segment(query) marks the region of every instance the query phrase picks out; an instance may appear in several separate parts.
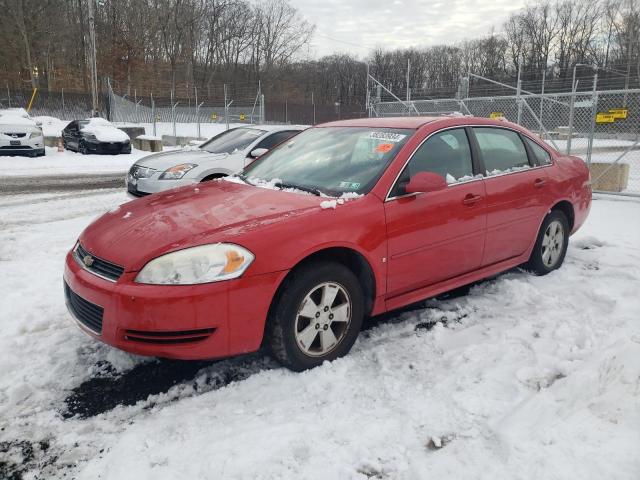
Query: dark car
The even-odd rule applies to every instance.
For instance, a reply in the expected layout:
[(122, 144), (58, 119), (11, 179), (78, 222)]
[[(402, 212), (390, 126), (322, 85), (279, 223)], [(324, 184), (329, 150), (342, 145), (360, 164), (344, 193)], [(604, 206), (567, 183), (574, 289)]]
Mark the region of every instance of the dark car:
[(91, 118), (83, 120), (75, 120), (69, 123), (62, 132), (62, 137), (64, 148), (84, 154), (94, 153), (101, 154), (110, 154), (131, 153), (131, 148), (130, 139), (128, 135), (103, 118)]

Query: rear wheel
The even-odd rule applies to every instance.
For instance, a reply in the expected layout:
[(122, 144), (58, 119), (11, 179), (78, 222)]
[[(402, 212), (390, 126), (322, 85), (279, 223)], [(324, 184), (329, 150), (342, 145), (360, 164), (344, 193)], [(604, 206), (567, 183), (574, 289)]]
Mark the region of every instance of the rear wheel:
[(348, 353), (355, 341), (361, 328), (364, 311), (364, 299), (362, 289), (356, 276), (346, 267), (337, 263), (327, 262), (309, 264), (292, 273), (275, 303), (267, 325), (267, 338), (273, 355), (284, 365), (292, 370), (299, 371), (315, 367), (326, 361), (331, 361)]
[(546, 217), (542, 225), (532, 252), (529, 261), (525, 264), (525, 268), (538, 275), (545, 275), (558, 268), (562, 265), (567, 251), (569, 233), (569, 226), (568, 221), (564, 213), (558, 210), (553, 210)]

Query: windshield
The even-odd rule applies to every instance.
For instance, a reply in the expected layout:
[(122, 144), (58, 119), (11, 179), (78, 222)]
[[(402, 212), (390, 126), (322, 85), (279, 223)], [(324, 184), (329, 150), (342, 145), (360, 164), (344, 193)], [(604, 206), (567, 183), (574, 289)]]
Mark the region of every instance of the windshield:
[(259, 137), (265, 133), (265, 131), (253, 128), (236, 128), (224, 132), (214, 137), (199, 147), (210, 153), (226, 153), (230, 154), (239, 150), (243, 150)]
[(348, 192), (363, 194), (369, 192), (392, 160), (414, 131), (407, 129), (375, 128), (365, 127), (320, 127), (304, 131), (265, 155), (245, 169), (240, 177), (249, 182), (270, 182), (274, 185), (305, 190), (316, 190), (327, 195), (338, 196)]

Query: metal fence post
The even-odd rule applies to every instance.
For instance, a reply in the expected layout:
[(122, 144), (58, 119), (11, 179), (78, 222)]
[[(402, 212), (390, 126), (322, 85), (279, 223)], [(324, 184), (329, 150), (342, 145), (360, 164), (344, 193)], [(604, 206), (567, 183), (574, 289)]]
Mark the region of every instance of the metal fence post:
[(151, 111), (153, 127), (153, 132), (154, 138), (157, 134), (156, 121), (155, 103), (152, 92), (150, 95), (151, 99)]
[(590, 124), (590, 128), (588, 140), (587, 155), (587, 165), (591, 165), (591, 159), (593, 147), (594, 140), (596, 119), (598, 108), (598, 104), (597, 81), (598, 77), (597, 72), (594, 75), (593, 87), (592, 100), (592, 106)]
[(199, 140), (201, 137), (201, 130), (200, 117), (200, 113), (199, 115), (200, 108), (204, 102), (200, 102), (202, 103), (196, 105), (196, 109), (197, 127), (197, 136)]
[(265, 112), (265, 99), (264, 94), (261, 94), (260, 104), (261, 114), (261, 123), (266, 123)]
[(570, 100), (570, 105), (567, 143), (566, 154), (569, 155), (571, 154), (571, 150), (573, 133), (573, 124), (574, 118), (575, 100), (577, 83), (572, 84), (572, 90)]
[(522, 124), (522, 102), (521, 93), (522, 89), (521, 72), (521, 61), (519, 60), (518, 70), (517, 87), (517, 124), (520, 125)]
[(62, 88), (61, 91), (62, 107), (63, 112), (65, 109), (64, 91), (64, 88)]
[(229, 122), (227, 94), (227, 85), (225, 84), (223, 85), (224, 89), (224, 111), (226, 126), (226, 130), (229, 130)]
[(10, 90), (8, 82), (7, 81), (6, 87), (7, 85), (7, 95), (8, 107), (11, 108), (11, 97)]
[(177, 136), (176, 131), (176, 108), (179, 103), (180, 102), (175, 102), (172, 106), (172, 111), (173, 131), (173, 135), (174, 137)]

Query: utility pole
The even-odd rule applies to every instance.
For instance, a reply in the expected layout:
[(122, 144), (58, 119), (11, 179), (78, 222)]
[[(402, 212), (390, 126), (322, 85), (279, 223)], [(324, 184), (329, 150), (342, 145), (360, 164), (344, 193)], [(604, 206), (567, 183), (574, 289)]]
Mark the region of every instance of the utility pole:
[(97, 73), (96, 50), (95, 22), (94, 13), (94, 0), (87, 0), (87, 5), (89, 28), (89, 63), (91, 79), (92, 113), (92, 117), (97, 115), (98, 109), (98, 94)]

